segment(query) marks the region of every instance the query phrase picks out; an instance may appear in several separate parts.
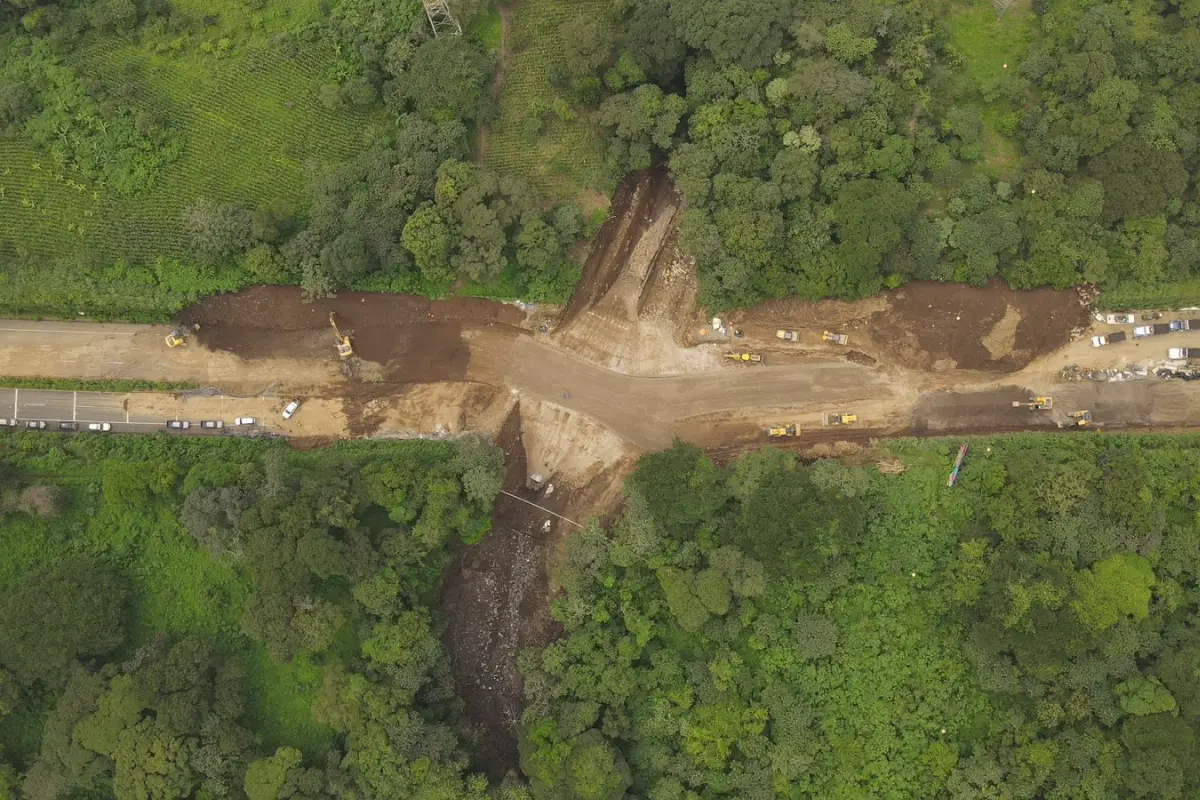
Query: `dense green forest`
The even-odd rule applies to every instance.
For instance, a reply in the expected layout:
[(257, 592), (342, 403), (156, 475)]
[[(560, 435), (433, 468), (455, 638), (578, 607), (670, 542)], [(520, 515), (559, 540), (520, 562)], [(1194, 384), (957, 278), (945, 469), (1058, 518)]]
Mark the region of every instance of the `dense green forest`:
[[(609, 128), (607, 163), (612, 177), (665, 156), (686, 201), (681, 241), (699, 262), (704, 300), (718, 306), (786, 295), (857, 297), (915, 278), (983, 283), (998, 275), (1017, 288), (1095, 283), (1128, 299), (1194, 300), (1200, 269), (1200, 210), (1191, 191), (1200, 167), (1200, 13), (1189, 0), (1016, 0), (998, 21), (991, 3), (959, 0), (629, 0), (613, 47), (617, 57), (602, 79), (613, 92), (599, 107), (599, 121)], [(1182, 296), (1173, 297), (1169, 284), (1185, 284)]]
[(728, 468), (717, 467), (689, 444), (643, 458), (626, 487), (624, 514), (609, 532), (594, 525), (569, 536), (555, 572), (564, 592), (552, 606), (565, 637), (525, 659), (527, 702), (521, 762), (538, 798), (807, 798), (1039, 798), (1192, 798), (1200, 795), (1200, 637), (1194, 623), (1200, 600), (1200, 441), (1194, 437), (1026, 436), (974, 440), (958, 486), (947, 489), (946, 478), (958, 442), (906, 440), (888, 444), (890, 467), (904, 463), (903, 475), (826, 460), (802, 467), (790, 452), (768, 449), (744, 456)]
[(782, 295), (859, 297), (914, 278), (982, 283), (998, 275), (1017, 288), (1097, 283), (1111, 305), (1193, 303), (1200, 292), (1200, 208), (1193, 197), (1200, 156), (1200, 15), (1189, 0), (1015, 0), (1000, 19), (984, 0), (586, 0), (533, 0), (504, 9), (512, 29), (505, 53), (498, 6), (477, 0), (454, 4), (465, 34), (434, 39), (416, 0), (0, 0), (0, 308), (14, 311), (157, 319), (202, 295), (259, 282), (300, 284), (314, 297), (345, 287), (441, 294), (454, 290), (539, 300), (564, 300), (578, 275), (576, 244), (595, 232), (606, 194), (631, 170), (667, 164), (684, 196), (682, 243), (698, 261), (704, 303), (719, 307)]
[(458, 706), (440, 643), (441, 623), (433, 607), (452, 543), (476, 541), (486, 532), (501, 473), (500, 451), (480, 442), (347, 443), (315, 453), (296, 453), (280, 443), (147, 437), (60, 437), (8, 434), (0, 444), (0, 733), (0, 799), (68, 798), (248, 798), (254, 800), (353, 798), (521, 798), (519, 791), (488, 791), (485, 780), (471, 774), (455, 733)]
[(688, 444), (644, 457), (626, 485), (624, 511), (608, 531), (596, 523), (570, 535), (556, 558), (553, 612), (565, 634), (548, 648), (523, 654), (527, 702), (520, 761), (530, 785), (488, 786), (456, 737), (460, 711), (439, 640), (443, 625), (433, 603), (453, 543), (479, 541), (500, 483), (500, 452), (479, 442), (348, 443), (308, 454), (274, 443), (146, 437), (61, 437), (14, 434), (0, 448), (0, 798), (379, 798), (517, 800), (858, 797), (1003, 798), (1189, 798), (1197, 795), (1200, 641), (1193, 622), (1200, 603), (1200, 438), (1024, 435), (976, 440), (957, 487), (945, 486), (956, 441), (892, 441), (879, 456), (889, 469), (827, 461), (801, 466), (790, 452), (767, 448), (719, 468)]

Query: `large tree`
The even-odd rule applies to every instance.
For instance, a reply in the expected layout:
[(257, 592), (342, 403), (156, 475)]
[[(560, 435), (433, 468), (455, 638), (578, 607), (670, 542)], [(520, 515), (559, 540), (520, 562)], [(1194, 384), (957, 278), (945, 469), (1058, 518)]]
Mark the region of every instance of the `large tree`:
[(25, 685), (41, 680), (51, 685), (60, 684), (72, 659), (105, 656), (125, 641), (124, 608), (127, 591), (124, 579), (107, 564), (86, 556), (70, 555), (52, 567), (26, 574), (0, 596), (0, 663)]

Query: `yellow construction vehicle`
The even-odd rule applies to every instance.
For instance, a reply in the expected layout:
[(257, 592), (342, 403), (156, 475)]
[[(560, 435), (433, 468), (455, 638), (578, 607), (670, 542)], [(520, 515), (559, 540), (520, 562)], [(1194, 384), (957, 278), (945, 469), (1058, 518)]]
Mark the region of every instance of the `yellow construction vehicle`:
[(723, 355), (727, 359), (741, 363), (762, 363), (763, 359), (761, 354), (755, 353), (740, 353), (728, 352)]
[(778, 425), (772, 426), (767, 429), (767, 435), (771, 438), (794, 437), (798, 436), (800, 432), (799, 426), (795, 424), (788, 424), (786, 425)]
[(1053, 399), (1050, 397), (1036, 397), (1031, 400), (1026, 402), (1018, 401), (1012, 401), (1012, 407), (1026, 407), (1032, 410), (1049, 410), (1053, 409)]
[(186, 332), (182, 328), (173, 330), (165, 336), (165, 344), (170, 348), (186, 346)]
[(1076, 420), (1076, 426), (1085, 426), (1090, 424), (1092, 420), (1092, 416), (1090, 410), (1080, 410), (1069, 414), (1070, 417)]
[(827, 424), (834, 425), (854, 424), (858, 421), (857, 415), (853, 414), (842, 413), (840, 414), (829, 414), (826, 418)]
[(330, 312), (329, 317), (329, 321), (333, 329), (337, 342), (336, 346), (338, 354), (343, 360), (353, 356), (353, 349), (350, 337), (342, 333), (338, 327), (336, 320), (336, 316), (334, 312)]
[(822, 336), (822, 342), (832, 343), (840, 345), (848, 345), (848, 336), (845, 334), (838, 334), (828, 331), (823, 331)]

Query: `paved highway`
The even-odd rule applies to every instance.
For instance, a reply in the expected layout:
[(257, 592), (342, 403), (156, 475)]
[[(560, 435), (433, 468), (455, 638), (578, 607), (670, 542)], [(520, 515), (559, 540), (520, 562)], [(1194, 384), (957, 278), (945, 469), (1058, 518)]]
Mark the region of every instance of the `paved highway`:
[[(233, 415), (228, 413), (235, 403), (224, 398), (197, 398), (198, 413), (183, 416), (168, 413), (174, 405), (177, 411), (183, 408), (182, 404), (171, 403), (161, 404), (143, 402), (148, 398), (162, 397), (170, 401), (170, 396), (139, 392), (135, 398), (129, 394), (86, 391), (41, 390), (0, 388), (0, 418), (17, 421), (22, 429), (28, 421), (43, 421), (48, 424), (46, 430), (57, 429), (60, 422), (76, 422), (81, 430), (86, 430), (88, 423), (110, 423), (114, 432), (151, 432), (157, 429), (166, 429), (168, 420), (185, 419), (192, 423), (188, 433), (217, 433), (221, 430), (248, 433), (261, 432), (271, 421), (260, 416), (258, 425), (251, 427), (233, 427)], [(200, 424), (204, 419), (219, 419), (225, 424), (223, 429), (203, 429)], [(246, 404), (237, 400), (238, 407)]]
[(128, 395), (111, 393), (17, 389), (0, 389), (0, 416), (21, 421), (40, 420), (55, 423), (62, 421), (118, 423), (133, 426), (162, 426), (165, 421), (131, 415), (128, 409)]

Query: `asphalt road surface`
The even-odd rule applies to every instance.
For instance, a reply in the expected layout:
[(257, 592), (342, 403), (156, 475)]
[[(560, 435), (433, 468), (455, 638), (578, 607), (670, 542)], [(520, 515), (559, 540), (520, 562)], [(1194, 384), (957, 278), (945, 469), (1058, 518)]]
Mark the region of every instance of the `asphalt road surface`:
[[(129, 394), (85, 391), (41, 390), (0, 388), (0, 418), (10, 421), (16, 419), (20, 428), (24, 429), (29, 421), (42, 421), (47, 423), (46, 430), (60, 430), (59, 423), (76, 422), (80, 430), (86, 431), (88, 423), (111, 423), (113, 432), (150, 432), (156, 429), (166, 429), (168, 420), (181, 418), (144, 413), (130, 412)], [(249, 428), (234, 428), (231, 420), (224, 420), (224, 429), (203, 429), (200, 419), (189, 419), (191, 425), (187, 432), (213, 434), (226, 430), (250, 432)]]

